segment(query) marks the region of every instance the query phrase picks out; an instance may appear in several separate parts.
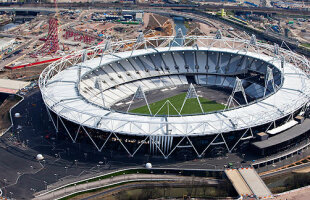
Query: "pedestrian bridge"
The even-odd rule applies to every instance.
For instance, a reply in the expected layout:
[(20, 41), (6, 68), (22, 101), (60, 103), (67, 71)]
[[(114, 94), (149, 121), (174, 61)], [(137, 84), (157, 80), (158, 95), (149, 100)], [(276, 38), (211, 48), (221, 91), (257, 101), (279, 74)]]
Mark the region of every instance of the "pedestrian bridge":
[(251, 198), (261, 199), (272, 198), (272, 194), (268, 188), (256, 172), (254, 168), (240, 168), (238, 169), (226, 169), (225, 172), (226, 175), (231, 182), (238, 193), (242, 199), (246, 199)]

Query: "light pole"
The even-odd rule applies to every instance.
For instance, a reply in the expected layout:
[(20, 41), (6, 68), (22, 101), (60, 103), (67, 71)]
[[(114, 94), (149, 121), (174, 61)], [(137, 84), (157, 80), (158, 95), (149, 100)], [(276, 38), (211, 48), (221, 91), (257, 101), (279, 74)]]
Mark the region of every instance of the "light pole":
[[(101, 161), (97, 162), (100, 164), (98, 165), (103, 165), (103, 162)], [(105, 161), (105, 163), (106, 163), (106, 162)], [(106, 167), (106, 164), (105, 165)]]
[(4, 187), (6, 187), (7, 179), (6, 178), (2, 179), (4, 180)]
[(55, 173), (54, 176), (55, 174), (56, 181), (57, 183), (58, 179), (58, 174)]
[(10, 198), (13, 199), (12, 196), (13, 196), (13, 192), (9, 192), (10, 194)]
[(76, 167), (77, 167), (78, 160), (74, 160)]
[(69, 167), (65, 166), (65, 172), (67, 175), (68, 168)]
[(47, 182), (45, 181), (44, 180), (45, 190), (47, 190)]

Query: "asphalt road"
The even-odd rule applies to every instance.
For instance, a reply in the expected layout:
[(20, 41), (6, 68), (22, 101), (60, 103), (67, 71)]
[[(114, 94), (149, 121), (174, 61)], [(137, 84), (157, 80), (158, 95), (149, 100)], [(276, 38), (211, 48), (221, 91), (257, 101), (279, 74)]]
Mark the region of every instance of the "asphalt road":
[[(123, 3), (96, 2), (95, 4), (91, 4), (87, 2), (87, 3), (76, 4), (74, 3), (58, 3), (59, 10), (63, 10), (69, 8), (86, 8), (88, 9), (93, 7), (102, 8), (138, 8), (142, 9), (144, 8), (165, 9), (190, 10), (194, 8), (190, 7), (177, 7), (172, 4), (166, 7), (156, 7), (150, 6), (150, 3), (146, 3), (128, 4), (129, 3), (121, 4)], [(310, 12), (307, 10), (288, 9), (284, 9), (269, 7), (271, 8), (263, 7), (254, 7), (227, 5), (218, 5), (210, 3), (211, 4), (202, 5), (197, 8), (204, 10), (208, 9), (209, 10), (220, 10), (222, 7), (226, 10), (240, 11), (245, 12), (268, 13), (290, 14), (297, 15), (301, 15), (305, 16), (310, 15)], [(36, 12), (55, 12), (54, 4), (40, 3), (40, 7), (38, 7), (38, 4), (29, 3), (21, 6), (15, 6), (0, 8), (0, 11), (12, 11), (10, 10), (23, 11), (28, 10)]]

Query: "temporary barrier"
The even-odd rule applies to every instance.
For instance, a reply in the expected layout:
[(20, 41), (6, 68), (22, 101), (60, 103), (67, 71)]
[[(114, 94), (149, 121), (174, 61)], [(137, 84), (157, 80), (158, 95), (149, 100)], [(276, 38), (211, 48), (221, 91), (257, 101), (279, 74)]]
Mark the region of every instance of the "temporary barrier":
[(19, 69), (21, 68), (34, 66), (43, 64), (53, 62), (58, 60), (62, 58), (61, 57), (59, 58), (55, 58), (47, 60), (37, 62), (25, 64), (23, 65), (14, 66), (10, 67), (11, 66), (5, 66), (6, 69), (11, 69), (11, 70), (15, 69)]

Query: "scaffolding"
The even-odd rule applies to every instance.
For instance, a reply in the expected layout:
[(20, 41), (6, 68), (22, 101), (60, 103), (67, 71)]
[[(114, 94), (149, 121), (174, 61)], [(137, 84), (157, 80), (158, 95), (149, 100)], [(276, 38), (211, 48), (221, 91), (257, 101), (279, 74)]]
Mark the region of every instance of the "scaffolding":
[(37, 52), (36, 51), (36, 55), (42, 55), (42, 56), (55, 54), (60, 48), (59, 46), (58, 35), (58, 20), (55, 18), (50, 18), (49, 23), (49, 28), (48, 35), (44, 44), (42, 48)]

